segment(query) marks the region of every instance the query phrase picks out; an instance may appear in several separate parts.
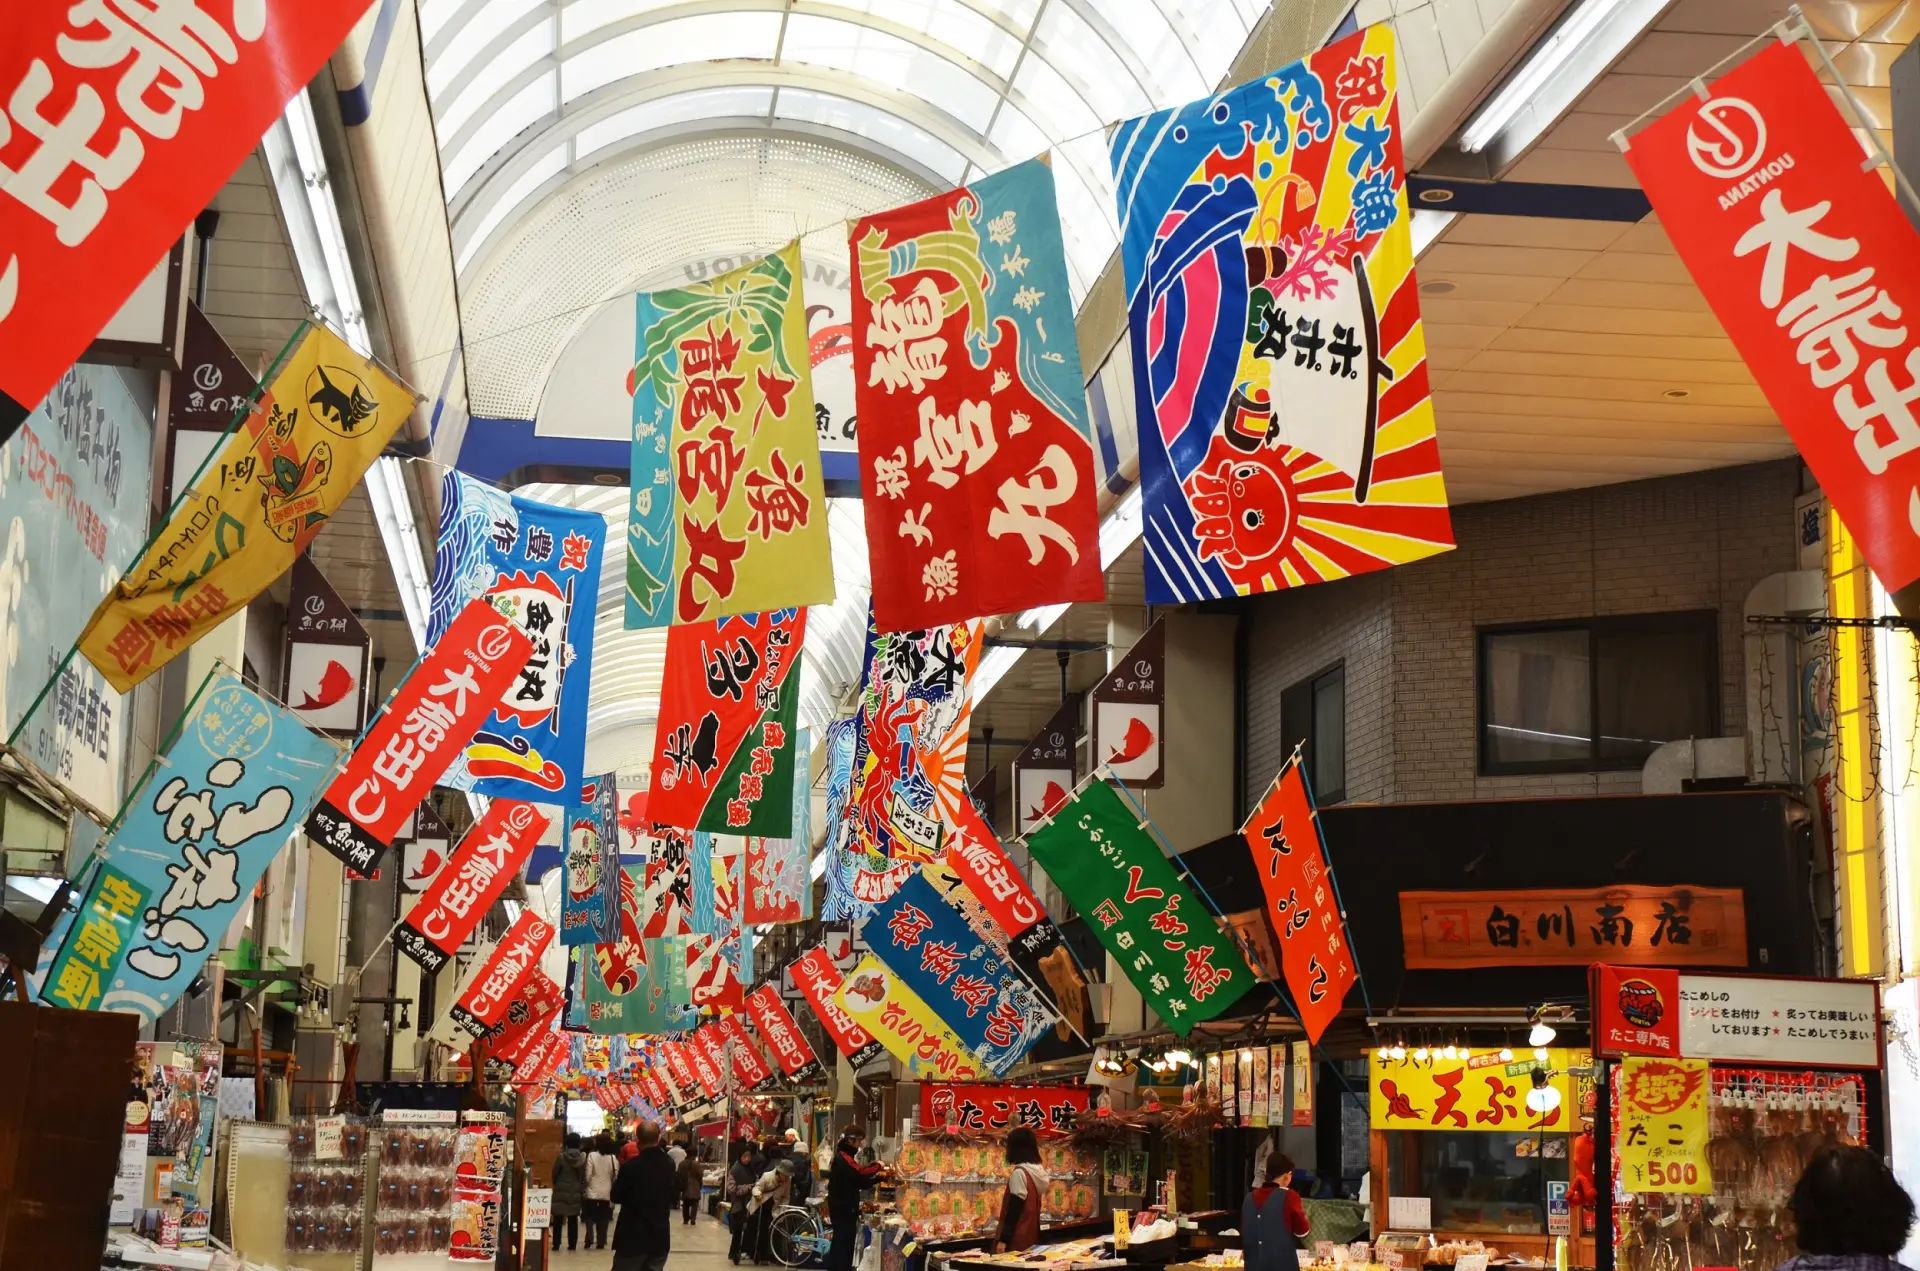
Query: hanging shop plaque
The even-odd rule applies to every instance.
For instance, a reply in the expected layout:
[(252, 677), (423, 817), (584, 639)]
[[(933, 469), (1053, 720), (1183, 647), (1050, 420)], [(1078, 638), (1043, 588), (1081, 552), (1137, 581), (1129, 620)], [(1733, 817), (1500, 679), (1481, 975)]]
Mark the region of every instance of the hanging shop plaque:
[(949, 1126), (962, 1133), (1027, 1128), (1044, 1137), (1062, 1136), (1073, 1132), (1076, 1114), (1086, 1112), (1091, 1107), (1091, 1092), (1086, 1086), (1004, 1086), (925, 1082), (920, 1085), (920, 1126), (927, 1131), (938, 1131)]
[[(1504, 1061), (1492, 1050), (1471, 1053), (1465, 1058), (1448, 1060), (1435, 1053), (1427, 1060), (1391, 1060), (1378, 1047), (1369, 1054), (1370, 1124), (1375, 1130), (1482, 1130), (1521, 1133), (1543, 1130), (1565, 1132), (1577, 1128), (1574, 1082), (1568, 1069), (1589, 1066), (1589, 1056), (1561, 1049), (1550, 1049), (1544, 1065), (1527, 1052), (1516, 1052), (1514, 1060)], [(1560, 1098), (1550, 1111), (1534, 1112), (1525, 1103), (1535, 1069), (1548, 1070), (1550, 1086)]]
[(1399, 893), (1405, 965), (1409, 970), (1517, 966), (1586, 965), (1594, 963), (1745, 967), (1748, 961), (1743, 892), (1737, 888), (1621, 886), (1602, 888), (1456, 892), (1403, 891)]
[(1163, 735), (1165, 688), (1165, 619), (1158, 619), (1091, 692), (1092, 759), (1096, 772), (1102, 764), (1117, 778), (1136, 788), (1159, 788), (1164, 780)]
[(1680, 1022), (1683, 1015), (1678, 972), (1670, 968), (1640, 968), (1598, 964), (1593, 967), (1590, 997), (1593, 1004), (1595, 1052), (1605, 1055), (1639, 1054), (1670, 1057), (1680, 1056)]
[(447, 861), (452, 844), (452, 832), (429, 802), (422, 802), (415, 812), (413, 834), (402, 844), (402, 860), (401, 887), (404, 894), (419, 894), (429, 887)]
[(1065, 702), (1013, 761), (1016, 835), (1024, 837), (1033, 828), (1064, 805), (1077, 781), (1076, 761), (1080, 703), (1077, 699)]
[(258, 383), (196, 303), (188, 299), (181, 369), (171, 376), (168, 418), (169, 429), (223, 432), (235, 423), (236, 417), (247, 407)]
[(309, 727), (328, 736), (356, 737), (366, 723), (369, 688), (367, 681), (371, 644), (368, 632), (306, 553), (295, 560), (291, 573), (283, 658), (282, 700)]

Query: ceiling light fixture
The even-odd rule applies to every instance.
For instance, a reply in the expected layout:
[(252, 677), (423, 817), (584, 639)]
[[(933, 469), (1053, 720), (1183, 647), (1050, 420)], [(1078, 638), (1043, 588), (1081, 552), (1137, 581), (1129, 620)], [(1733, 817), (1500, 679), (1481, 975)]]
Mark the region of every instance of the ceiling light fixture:
[(1581, 0), (1500, 86), (1459, 133), (1459, 149), (1475, 155), (1499, 146), (1502, 161), (1517, 155), (1539, 138), (1616, 60), (1669, 5), (1671, 0)]

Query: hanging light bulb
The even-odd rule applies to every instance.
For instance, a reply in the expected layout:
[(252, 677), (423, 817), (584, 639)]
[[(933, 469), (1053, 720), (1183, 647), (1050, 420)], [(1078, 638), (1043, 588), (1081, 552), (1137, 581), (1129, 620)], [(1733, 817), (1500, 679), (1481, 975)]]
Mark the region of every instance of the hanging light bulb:
[(1533, 1025), (1529, 1035), (1529, 1045), (1538, 1048), (1548, 1047), (1553, 1041), (1557, 1034), (1553, 1026), (1543, 1019), (1537, 1019)]
[(1166, 1051), (1164, 1057), (1170, 1066), (1175, 1066), (1187, 1064), (1191, 1058), (1190, 1052), (1183, 1048), (1175, 1047)]
[(1454, 1044), (1448, 1043), (1441, 1052), (1441, 1055), (1445, 1060), (1452, 1061), (1457, 1058), (1457, 1048)]
[(1414, 1060), (1418, 1062), (1424, 1062), (1428, 1060), (1430, 1055), (1429, 1049), (1423, 1041), (1413, 1053)]
[(1404, 1061), (1407, 1056), (1407, 1050), (1403, 1040), (1396, 1040), (1395, 1044), (1387, 1050), (1387, 1056), (1394, 1061)]
[(1536, 1062), (1544, 1064), (1549, 1060), (1549, 1052), (1543, 1047), (1536, 1047), (1533, 1052), (1533, 1056)]
[(1498, 1053), (1499, 1059), (1504, 1063), (1509, 1063), (1513, 1061), (1514, 1055), (1510, 1046), (1503, 1045)]

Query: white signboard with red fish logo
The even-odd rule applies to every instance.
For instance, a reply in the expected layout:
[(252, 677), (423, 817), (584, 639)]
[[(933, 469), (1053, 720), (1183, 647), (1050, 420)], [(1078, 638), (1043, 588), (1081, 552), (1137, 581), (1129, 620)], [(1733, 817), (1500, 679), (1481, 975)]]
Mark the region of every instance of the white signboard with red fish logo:
[(1163, 620), (1157, 621), (1092, 692), (1093, 765), (1096, 771), (1103, 765), (1116, 778), (1134, 787), (1158, 788), (1162, 783), (1164, 771), (1162, 738), (1165, 690), (1165, 629)]

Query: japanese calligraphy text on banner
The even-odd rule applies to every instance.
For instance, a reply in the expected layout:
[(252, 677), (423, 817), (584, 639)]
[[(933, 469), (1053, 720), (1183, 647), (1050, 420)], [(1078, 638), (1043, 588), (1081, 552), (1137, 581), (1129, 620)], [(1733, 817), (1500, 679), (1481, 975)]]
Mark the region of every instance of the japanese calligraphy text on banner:
[(863, 957), (833, 994), (833, 1001), (864, 1028), (904, 1065), (908, 1076), (949, 1080), (979, 1076), (984, 1070), (968, 1048), (917, 994), (870, 954)]
[(625, 627), (635, 629), (832, 602), (834, 591), (810, 370), (808, 320), (802, 292), (798, 241), (772, 255), (700, 283), (637, 295), (629, 517), (626, 562)]
[(322, 326), (309, 326), (245, 421), (211, 458), (194, 487), (174, 506), (167, 523), (96, 610), (78, 641), (79, 650), (121, 693), (129, 690), (257, 596), (289, 569), (359, 482), (413, 408), (412, 394)]
[(745, 998), (745, 1009), (761, 1038), (765, 1040), (768, 1050), (789, 1079), (799, 1079), (804, 1075), (818, 1075), (820, 1063), (772, 984), (762, 984)]
[(581, 1021), (598, 1034), (662, 1033), (689, 1023), (689, 1017), (672, 999), (665, 966), (648, 956), (647, 944), (641, 936), (643, 880), (639, 865), (623, 865), (621, 872), (622, 901), (621, 938), (618, 943), (588, 946), (580, 949)]
[(1587, 965), (1596, 962), (1745, 967), (1748, 956), (1743, 891), (1725, 888), (1620, 885), (1601, 888), (1448, 892), (1403, 891), (1399, 895), (1405, 964), (1410, 969), (1446, 969), (1497, 966)]
[(431, 597), (430, 640), (437, 641), (468, 602), (481, 595), (528, 636), (533, 650), (442, 784), (486, 795), (565, 805), (577, 799), (584, 779), (584, 752), (597, 600), (607, 522), (600, 513), (541, 503), (504, 492), (453, 470), (445, 473)]
[(745, 888), (743, 922), (748, 925), (801, 922), (813, 917), (813, 891), (811, 875), (811, 789), (804, 770), (811, 753), (808, 730), (796, 727), (792, 747), (794, 767), (790, 793), (792, 816), (790, 832), (780, 836), (750, 836), (745, 839)]
[(481, 963), (470, 987), (457, 998), (449, 1013), (473, 1037), (483, 1036), (505, 1017), (509, 1005), (532, 976), (538, 975), (538, 960), (555, 935), (554, 928), (531, 909), (524, 910)]
[(1279, 940), (1281, 966), (1292, 1001), (1311, 1042), (1317, 1043), (1337, 1014), (1358, 975), (1334, 886), (1319, 820), (1306, 786), (1302, 759), (1297, 753), (1288, 760), (1277, 781), (1242, 829), (1267, 899), (1269, 921)]
[(1448, 550), (1453, 544), (1429, 391), (1406, 197), (1395, 42), (1391, 27), (1376, 24), (1262, 78), (1205, 99), (1122, 123), (1109, 142), (1118, 200), (1140, 444), (1147, 600), (1170, 603), (1282, 589), (1388, 567)]
[[(323, 783), (340, 759), (340, 748), (305, 728), (284, 708), (262, 697), (222, 663), (209, 674), (187, 708), (163, 761), (151, 765), (100, 852), (101, 885), (88, 902), (114, 915), (139, 913), (133, 930), (125, 934), (94, 907), (84, 908), (68, 926), (42, 999), (60, 1004), (89, 999), (93, 1009), (129, 1011), (151, 1022), (178, 1000), (223, 937), (261, 877), (300, 825)], [(117, 974), (102, 976), (103, 960), (118, 958)], [(142, 892), (149, 907), (139, 908), (134, 894)]]
[(686, 829), (749, 835), (789, 836), (796, 766), (795, 737), (806, 621), (805, 609), (790, 609), (678, 624), (668, 632), (647, 815), (656, 822)]
[(431, 973), (439, 972), (518, 872), (550, 820), (534, 805), (496, 798), (466, 834), (443, 869), (394, 931), (394, 945)]
[(644, 874), (643, 934), (648, 940), (690, 934), (693, 900), (693, 854), (695, 837), (693, 833), (657, 823), (652, 823)]
[(1091, 436), (1052, 170), (1036, 158), (943, 194), (854, 222), (849, 245), (857, 273), (853, 294), (854, 368), (875, 619), (882, 632), (910, 631), (993, 613), (1011, 613), (1045, 604), (1100, 600), (1103, 596)]
[(853, 769), (854, 839), (876, 877), (855, 880), (856, 895), (868, 904), (884, 898), (907, 875), (886, 871), (884, 861), (922, 862), (939, 856), (943, 821), (950, 821), (968, 797), (965, 772), (971, 717), (970, 681), (981, 651), (981, 624), (964, 622), (912, 632), (885, 635), (870, 628), (860, 709), (862, 724)]
[(1797, 43), (1775, 41), (1711, 84), (1710, 95), (1685, 95), (1678, 106), (1624, 142), (1625, 155), (1680, 257), (1884, 588), (1896, 592), (1920, 576), (1920, 432), (1911, 404), (1920, 396), (1920, 345), (1909, 338), (1909, 324), (1920, 309), (1920, 241), (1878, 170), (1863, 165), (1860, 142)]
[(1108, 782), (1095, 780), (1080, 790), (1050, 824), (1028, 835), (1027, 845), (1033, 856), (1080, 913), (1157, 1014), (1181, 1035), (1224, 1011), (1253, 985), (1252, 972), (1231, 940), (1218, 932), (1211, 913), (1177, 876), (1156, 839), (1141, 827), (1141, 816)]
[(1021, 974), (975, 933), (962, 916), (921, 873), (908, 878), (893, 896), (872, 909), (865, 925), (868, 939), (877, 957), (959, 1037), (989, 1073), (1004, 1077), (1056, 1020)]
[(308, 818), (307, 831), (316, 842), (359, 874), (367, 875), (486, 717), (526, 660), (532, 646), (526, 635), (482, 599), (469, 602), (396, 690)]
[(1614, 1141), (1619, 1164), (1621, 1188), (1627, 1192), (1710, 1194), (1713, 1190), (1708, 1150), (1709, 1132), (1708, 1098), (1709, 1062), (1703, 1059), (1664, 1059), (1630, 1056), (1623, 1060), (1617, 1072), (1618, 1128)]
[(829, 1037), (854, 1068), (859, 1068), (882, 1053), (882, 1046), (838, 1001), (836, 994), (842, 983), (843, 975), (823, 946), (814, 946), (798, 956), (789, 968), (794, 984), (814, 1011)]
[(922, 1082), (920, 1089), (920, 1126), (935, 1133), (948, 1126), (960, 1132), (1001, 1131), (1017, 1127), (1029, 1128), (1042, 1137), (1059, 1137), (1073, 1132), (1076, 1114), (1086, 1112), (1091, 1106), (1091, 1090), (1086, 1087), (1003, 1086)]
[(198, 0), (184, 12), (151, 3), (10, 5), (7, 39), (0, 51), (0, 90), (18, 126), (1, 152), (11, 196), (0, 205), (0, 390), (26, 408), (39, 403), (240, 166), (294, 94), (303, 90), (368, 8), (369, 0), (319, 0), (290, 6), (258, 0)]
[(581, 802), (568, 809), (562, 821), (565, 856), (560, 938), (563, 944), (611, 944), (619, 941), (622, 884), (617, 819), (617, 794), (614, 775), (609, 772), (584, 783)]
[[(1544, 1065), (1528, 1054), (1503, 1062), (1495, 1051), (1485, 1050), (1454, 1061), (1435, 1056), (1431, 1061), (1391, 1060), (1378, 1047), (1369, 1054), (1370, 1122), (1374, 1130), (1491, 1130), (1518, 1132), (1545, 1130), (1569, 1132), (1579, 1129), (1571, 1067), (1589, 1067), (1589, 1056), (1559, 1049), (1550, 1049)], [(1559, 1097), (1550, 1110), (1536, 1113), (1525, 1104), (1537, 1067), (1550, 1071), (1549, 1086)]]

